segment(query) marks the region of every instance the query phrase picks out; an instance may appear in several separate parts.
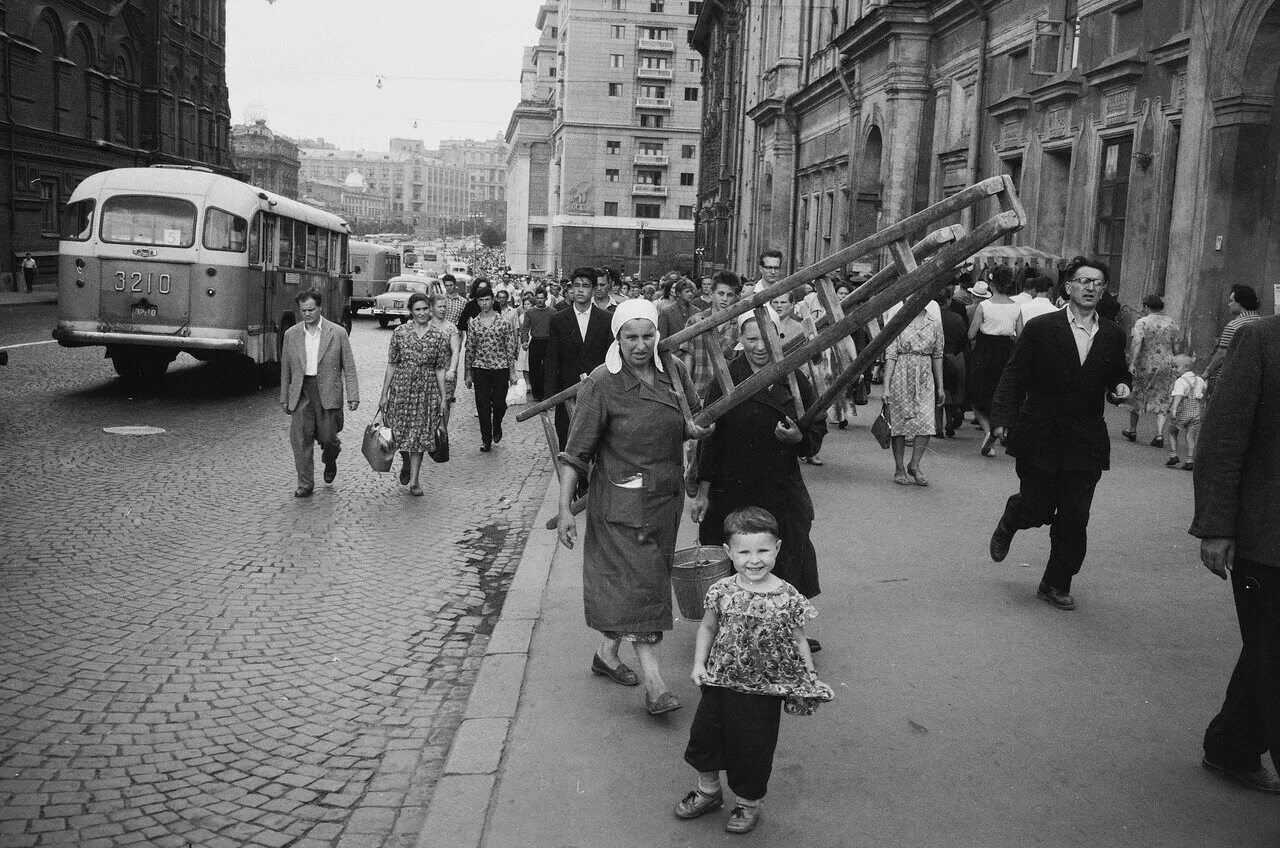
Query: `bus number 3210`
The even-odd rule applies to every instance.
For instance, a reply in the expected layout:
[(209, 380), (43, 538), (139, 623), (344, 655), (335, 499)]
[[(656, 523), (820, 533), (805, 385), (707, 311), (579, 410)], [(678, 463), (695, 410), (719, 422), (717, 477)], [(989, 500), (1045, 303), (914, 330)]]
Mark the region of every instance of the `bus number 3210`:
[[(144, 293), (143, 282), (143, 275), (139, 272), (134, 272), (127, 274), (123, 271), (115, 272), (116, 282), (115, 291), (125, 291), (127, 286), (129, 292)], [(171, 274), (159, 274), (158, 281), (158, 294), (170, 294)], [(149, 294), (153, 292), (153, 274), (147, 273), (145, 284), (145, 293)]]

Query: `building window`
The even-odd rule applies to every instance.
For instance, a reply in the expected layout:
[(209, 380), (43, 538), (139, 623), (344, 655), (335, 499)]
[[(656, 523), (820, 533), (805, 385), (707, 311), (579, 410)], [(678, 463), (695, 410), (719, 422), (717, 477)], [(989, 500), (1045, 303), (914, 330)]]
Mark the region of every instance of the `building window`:
[(552, 66), (548, 68), (548, 75), (554, 79), (557, 75), (557, 67)]
[(695, 58), (693, 59), (687, 59), (687, 70), (691, 72), (701, 72), (701, 59)]
[(653, 219), (660, 218), (661, 214), (661, 208), (660, 204), (637, 203), (635, 206), (635, 217)]
[(612, 0), (612, 9), (615, 11), (625, 11), (625, 0)]
[(1142, 2), (1137, 2), (1114, 10), (1112, 14), (1112, 30), (1111, 37), (1113, 53), (1118, 53), (1142, 45)]
[(642, 232), (640, 235), (640, 255), (648, 257), (657, 256), (659, 248), (659, 233)]
[(552, 26), (550, 29), (551, 39), (558, 39), (558, 27)]
[(623, 54), (611, 54), (610, 59), (610, 66), (615, 69), (623, 67), (623, 62), (624, 58)]
[(682, 172), (680, 175), (680, 186), (695, 186), (694, 174), (690, 172)]
[(38, 187), (41, 210), (41, 229), (43, 234), (59, 234), (58, 205), (59, 186), (57, 178), (42, 178), (39, 182)]
[(612, 25), (611, 28), (612, 39), (625, 39), (625, 26), (621, 25)]
[(620, 154), (621, 142), (614, 140), (606, 141), (606, 150), (607, 154), (614, 155)]
[(1012, 92), (1024, 89), (1027, 83), (1030, 66), (1030, 52), (1028, 48), (1024, 47), (1007, 55), (1007, 65), (1006, 92)]
[(639, 126), (649, 128), (661, 128), (664, 124), (662, 115), (648, 114), (641, 114), (639, 117)]
[(1118, 288), (1123, 252), (1128, 186), (1133, 143), (1131, 136), (1119, 139), (1105, 141), (1102, 152), (1102, 166), (1098, 191), (1097, 218), (1094, 252), (1110, 266), (1112, 286)]
[(664, 155), (665, 151), (665, 147), (663, 141), (647, 140), (640, 140), (639, 145), (641, 154), (651, 156)]
[(681, 158), (686, 159), (694, 159), (696, 155), (696, 145), (681, 145)]
[(703, 4), (702, 0), (697, 0), (692, 2), (688, 2), (688, 14), (696, 16), (700, 14)]
[(662, 13), (664, 10), (664, 0), (650, 0), (650, 11), (653, 13)]
[(636, 183), (643, 185), (652, 185), (657, 186), (662, 184), (660, 171), (637, 170), (635, 177)]
[(608, 97), (620, 97), (622, 94), (622, 83), (607, 83)]
[(692, 205), (680, 205), (678, 209), (678, 218), (681, 220), (693, 220), (694, 216), (694, 209)]
[(603, 214), (608, 217), (617, 217), (618, 213), (618, 203), (607, 201), (603, 203), (604, 209)]
[(607, 182), (619, 182), (620, 173), (619, 169), (606, 169), (605, 173)]
[(1049, 75), (1057, 73), (1062, 60), (1062, 31), (1064, 24), (1059, 21), (1042, 21), (1036, 22), (1036, 32), (1032, 47), (1031, 73)]
[(672, 33), (671, 29), (663, 27), (644, 27), (642, 30), (642, 37), (653, 40), (663, 41), (671, 39)]
[(695, 102), (699, 100), (699, 89), (696, 87), (686, 87), (684, 90), (684, 100), (687, 102)]

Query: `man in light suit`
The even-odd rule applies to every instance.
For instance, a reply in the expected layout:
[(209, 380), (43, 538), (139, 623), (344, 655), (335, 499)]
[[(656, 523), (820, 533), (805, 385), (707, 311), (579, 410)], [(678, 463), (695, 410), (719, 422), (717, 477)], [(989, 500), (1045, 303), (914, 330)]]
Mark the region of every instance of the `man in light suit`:
[(1015, 458), (1020, 490), (1010, 497), (989, 544), (993, 561), (1003, 562), (1016, 532), (1050, 523), (1050, 554), (1036, 596), (1062, 610), (1076, 609), (1070, 591), (1072, 580), (1080, 570), (1087, 551), (1087, 530), (1094, 491), (1110, 461), (1110, 441), (1103, 414), (1106, 398), (1117, 404), (1129, 396), (1133, 380), (1125, 358), (1126, 337), (1118, 325), (1098, 314), (1098, 305), (1107, 287), (1110, 271), (1102, 261), (1077, 256), (1065, 273), (1069, 305), (1064, 309), (1033, 318), (1025, 325), (997, 386), (991, 418), (994, 436), (1003, 440), (1008, 433), (1007, 453)]
[(1221, 709), (1204, 734), (1202, 765), (1255, 790), (1280, 795), (1280, 778), (1262, 764), (1261, 756), (1269, 751), (1273, 765), (1280, 764), (1280, 524), (1275, 520), (1280, 499), (1280, 315), (1241, 324), (1230, 344), (1204, 419), (1194, 464), (1195, 516), (1189, 533), (1201, 539), (1201, 559), (1205, 566), (1222, 579), (1230, 577), (1243, 645)]
[(280, 401), (286, 413), (292, 416), (290, 439), (297, 471), (297, 487), (293, 496), (300, 498), (311, 496), (314, 488), (313, 443), (321, 444), (325, 483), (332, 483), (337, 473), (336, 459), (342, 447), (338, 434), (343, 428), (343, 396), (345, 387), (347, 407), (353, 411), (359, 407), (359, 390), (353, 354), (348, 335), (342, 327), (323, 318), (321, 312), (322, 294), (314, 289), (299, 292), (295, 299), (302, 322), (292, 326), (285, 332), (282, 349)]

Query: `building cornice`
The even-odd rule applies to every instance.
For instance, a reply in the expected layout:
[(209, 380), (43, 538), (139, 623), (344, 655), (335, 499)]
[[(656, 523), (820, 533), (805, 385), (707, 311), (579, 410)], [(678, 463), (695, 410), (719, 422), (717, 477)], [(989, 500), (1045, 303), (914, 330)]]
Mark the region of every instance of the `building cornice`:
[(1066, 72), (1049, 77), (1043, 84), (1032, 89), (1028, 93), (1033, 103), (1041, 106), (1063, 100), (1073, 100), (1079, 98), (1085, 85), (1085, 81), (1083, 77), (1073, 72)]
[(932, 30), (929, 15), (929, 4), (923, 0), (899, 0), (891, 4), (877, 7), (856, 21), (833, 40), (837, 50), (853, 59), (860, 59), (884, 48), (890, 37), (907, 35), (928, 38)]
[(1191, 33), (1187, 30), (1174, 35), (1164, 44), (1149, 51), (1153, 63), (1159, 66), (1169, 66), (1176, 67), (1186, 64), (1189, 56), (1191, 43)]
[(1097, 66), (1083, 73), (1090, 85), (1098, 87), (1112, 87), (1118, 84), (1137, 82), (1144, 74), (1147, 63), (1141, 48), (1133, 48), (1109, 57)]

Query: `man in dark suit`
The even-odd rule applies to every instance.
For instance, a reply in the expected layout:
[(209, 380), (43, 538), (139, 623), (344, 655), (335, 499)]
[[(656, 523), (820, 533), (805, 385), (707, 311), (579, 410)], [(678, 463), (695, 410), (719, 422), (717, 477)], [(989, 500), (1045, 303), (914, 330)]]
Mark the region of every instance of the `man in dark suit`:
[[(544, 362), (544, 396), (549, 397), (577, 383), (587, 374), (603, 363), (612, 338), (610, 333), (611, 315), (591, 303), (598, 272), (595, 268), (584, 267), (573, 270), (568, 291), (572, 306), (553, 315), (550, 322), (547, 346)], [(561, 450), (566, 445), (570, 419), (565, 403), (556, 406), (555, 425)]]
[(1010, 498), (990, 541), (990, 555), (997, 562), (1004, 561), (1016, 531), (1051, 524), (1051, 553), (1036, 596), (1065, 611), (1076, 608), (1070, 592), (1072, 578), (1079, 572), (1086, 554), (1088, 520), (1094, 492), (1103, 471), (1109, 469), (1110, 441), (1103, 415), (1107, 394), (1117, 403), (1129, 397), (1132, 381), (1125, 357), (1126, 336), (1119, 326), (1097, 314), (1097, 307), (1107, 287), (1110, 271), (1103, 262), (1079, 257), (1068, 266), (1066, 275), (1069, 304), (1062, 310), (1032, 318), (1026, 325), (996, 389), (991, 419), (996, 437), (1007, 441), (1007, 453), (1015, 458), (1020, 490)]
[(1262, 765), (1261, 755), (1269, 751), (1274, 765), (1280, 758), (1280, 524), (1276, 520), (1280, 494), (1280, 320), (1279, 316), (1255, 320), (1239, 327), (1218, 376), (1213, 397), (1203, 421), (1194, 466), (1195, 517), (1189, 533), (1200, 538), (1202, 563), (1222, 579), (1231, 578), (1243, 645), (1220, 712), (1211, 722), (1204, 736), (1204, 767), (1267, 793), (1280, 793), (1280, 779)]
[(280, 401), (285, 412), (291, 416), (290, 440), (295, 460), (298, 483), (293, 496), (300, 498), (311, 496), (314, 488), (313, 444), (321, 444), (325, 483), (332, 483), (337, 473), (336, 459), (342, 448), (338, 434), (343, 428), (343, 410), (344, 392), (348, 408), (353, 411), (359, 407), (358, 379), (349, 337), (343, 327), (323, 318), (321, 312), (322, 295), (316, 290), (306, 290), (296, 295), (297, 312), (302, 321), (287, 328), (282, 343)]

